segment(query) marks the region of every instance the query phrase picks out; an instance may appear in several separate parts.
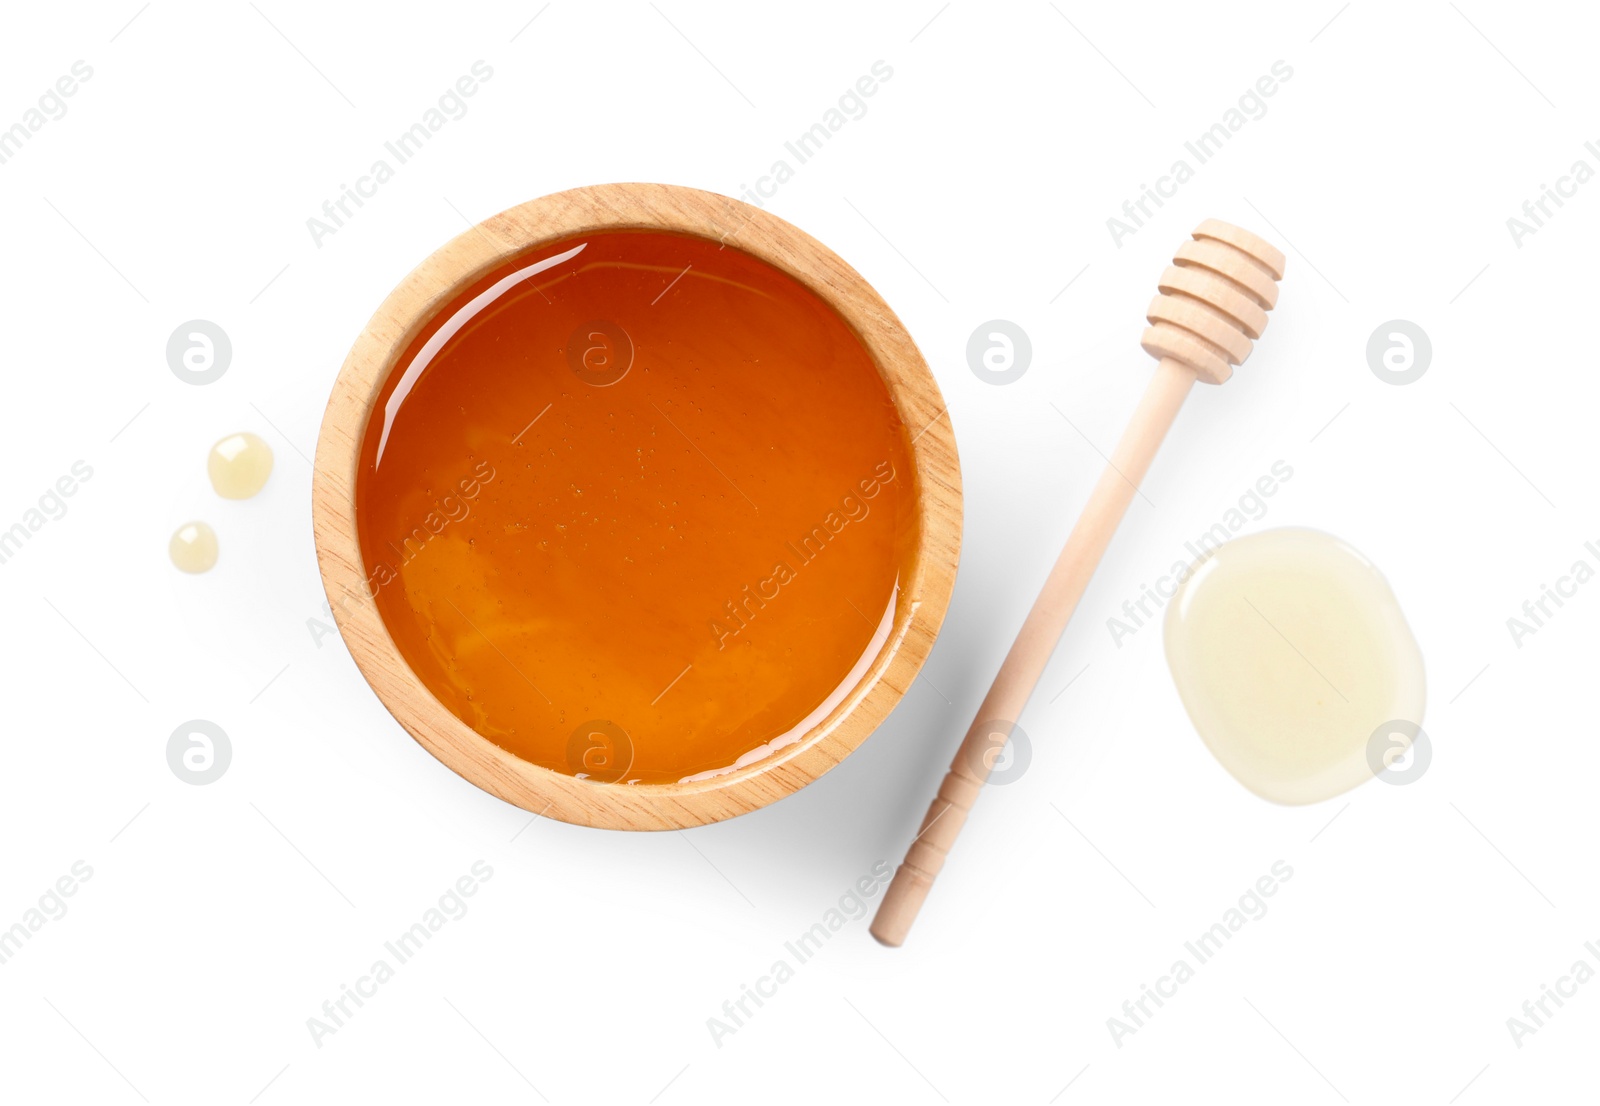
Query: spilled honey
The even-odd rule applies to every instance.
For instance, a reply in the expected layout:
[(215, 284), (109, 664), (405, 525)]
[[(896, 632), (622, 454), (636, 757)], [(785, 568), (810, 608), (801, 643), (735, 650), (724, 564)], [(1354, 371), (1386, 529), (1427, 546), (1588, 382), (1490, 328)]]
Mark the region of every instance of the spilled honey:
[(1223, 766), (1256, 795), (1287, 805), (1316, 802), (1347, 791), (1389, 765), (1420, 728), (1425, 702), (1425, 674), (1420, 651), (1391, 588), (1376, 567), (1352, 547), (1327, 533), (1287, 527), (1230, 540), (1193, 568), (1168, 608), (1165, 631), (1166, 654), (1181, 700), (1201, 737)]
[(372, 409), (359, 462), (356, 519), (369, 590), (402, 656), (435, 697), (478, 732), (516, 755), (550, 769), (609, 782), (656, 783), (718, 775), (795, 742), (846, 698), (888, 639), (915, 536), (915, 498), (907, 432), (871, 357), (839, 315), (797, 280), (731, 245), (660, 232), (601, 232), (545, 246), (486, 275), (444, 308), (402, 354)]
[(208, 453), (207, 464), (208, 477), (216, 493), (224, 498), (239, 500), (251, 498), (262, 490), (271, 474), (274, 458), (270, 446), (259, 436), (250, 432), (239, 432), (227, 436), (216, 442)]
[(177, 529), (169, 540), (169, 556), (175, 567), (186, 573), (197, 574), (207, 572), (216, 565), (219, 552), (219, 545), (216, 533), (211, 526), (202, 521), (193, 521), (184, 524)]

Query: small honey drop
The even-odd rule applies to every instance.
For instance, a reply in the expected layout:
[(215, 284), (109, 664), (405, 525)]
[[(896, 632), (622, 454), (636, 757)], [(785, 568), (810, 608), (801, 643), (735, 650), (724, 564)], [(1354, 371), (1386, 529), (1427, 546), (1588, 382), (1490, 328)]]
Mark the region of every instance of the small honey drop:
[(251, 498), (261, 491), (268, 479), (273, 467), (273, 454), (269, 445), (258, 435), (248, 432), (240, 432), (223, 437), (211, 448), (207, 461), (208, 474), (214, 490), (224, 498), (238, 500)]
[(216, 563), (218, 558), (218, 541), (215, 532), (206, 522), (192, 521), (180, 526), (171, 537), (169, 544), (169, 555), (174, 565), (182, 571), (192, 574), (208, 572)]
[(1223, 766), (1251, 791), (1273, 802), (1296, 805), (1321, 801), (1351, 789), (1391, 765), (1395, 733), (1420, 728), (1425, 702), (1425, 674), (1420, 650), (1394, 594), (1380, 571), (1357, 550), (1332, 535), (1309, 529), (1283, 527), (1228, 541), (1192, 569), (1169, 606), (1165, 622), (1166, 655), (1182, 702), (1199, 735)]

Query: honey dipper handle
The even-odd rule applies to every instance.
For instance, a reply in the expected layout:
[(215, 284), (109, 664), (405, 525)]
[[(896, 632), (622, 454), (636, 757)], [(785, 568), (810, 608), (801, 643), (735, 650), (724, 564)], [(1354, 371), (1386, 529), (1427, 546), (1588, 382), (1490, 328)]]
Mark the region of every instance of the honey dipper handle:
[(1141, 401), (1003, 663), (876, 914), (870, 933), (882, 944), (896, 948), (902, 944), (1005, 741), (1024, 708), (1059, 639), (1196, 378), (1196, 371), (1170, 358), (1163, 358)]

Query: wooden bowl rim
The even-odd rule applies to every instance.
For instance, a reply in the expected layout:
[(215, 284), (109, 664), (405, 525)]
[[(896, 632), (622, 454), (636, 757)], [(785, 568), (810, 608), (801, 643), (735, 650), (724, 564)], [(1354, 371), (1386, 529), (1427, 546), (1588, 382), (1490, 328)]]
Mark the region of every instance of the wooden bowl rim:
[[(584, 187), (537, 198), (484, 220), (437, 249), (399, 283), (358, 336), (334, 383), (319, 436), (313, 472), (313, 526), (321, 576), (340, 631), (358, 668), (390, 713), (433, 756), (474, 785), (528, 811), (583, 825), (618, 829), (674, 829), (735, 817), (785, 797), (824, 774), (864, 741), (902, 698), (928, 655), (948, 606), (959, 555), (962, 488), (953, 431), (938, 386), (908, 331), (865, 279), (819, 241), (766, 211), (716, 193), (662, 184), (620, 183)], [(692, 783), (630, 785), (581, 779), (525, 761), (479, 734), (445, 707), (405, 663), (369, 595), (354, 518), (357, 466), (368, 417), (389, 374), (414, 337), (464, 288), (506, 262), (555, 240), (592, 232), (633, 229), (685, 233), (738, 248), (797, 278), (838, 312), (872, 356), (907, 427), (920, 427), (910, 444), (919, 533), (889, 638), (855, 688), (802, 739), (743, 769)]]

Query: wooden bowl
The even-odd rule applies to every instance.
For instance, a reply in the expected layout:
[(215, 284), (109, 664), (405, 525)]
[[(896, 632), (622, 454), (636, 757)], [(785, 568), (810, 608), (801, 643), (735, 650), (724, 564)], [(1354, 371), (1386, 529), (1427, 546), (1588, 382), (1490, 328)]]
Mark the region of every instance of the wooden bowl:
[[(428, 257), (389, 295), (358, 337), (335, 382), (319, 436), (313, 478), (314, 531), (321, 573), (340, 631), (359, 668), (388, 710), (425, 749), (464, 778), (513, 805), (569, 822), (615, 829), (669, 829), (696, 826), (746, 813), (790, 794), (836, 765), (877, 727), (906, 692), (932, 646), (948, 605), (960, 550), (961, 488), (954, 438), (939, 389), (918, 349), (896, 316), (863, 278), (825, 246), (779, 218), (739, 201), (699, 190), (655, 184), (612, 184), (570, 190), (522, 204), (469, 229)], [(917, 530), (889, 637), (859, 683), (821, 723), (771, 757), (712, 779), (668, 784), (607, 783), (565, 774), (521, 759), (474, 731), (436, 698), (405, 662), (369, 593), (355, 517), (358, 459), (370, 415), (386, 379), (415, 336), (464, 289), (498, 267), (555, 240), (606, 230), (653, 230), (702, 237), (746, 252), (801, 282), (839, 313), (871, 355), (910, 434)]]

